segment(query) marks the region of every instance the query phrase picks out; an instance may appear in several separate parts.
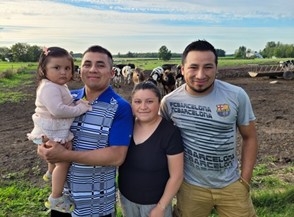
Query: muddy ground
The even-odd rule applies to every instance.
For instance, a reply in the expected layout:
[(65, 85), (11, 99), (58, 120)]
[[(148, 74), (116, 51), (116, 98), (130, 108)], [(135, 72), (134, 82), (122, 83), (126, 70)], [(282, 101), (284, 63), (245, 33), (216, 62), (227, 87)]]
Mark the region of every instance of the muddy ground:
[[(259, 146), (258, 163), (271, 159), (276, 167), (282, 167), (294, 161), (294, 80), (285, 80), (281, 78), (257, 77), (253, 78), (249, 77), (247, 68), (228, 68), (219, 70), (218, 78), (243, 87), (250, 96), (257, 119), (256, 123), (258, 132)], [(34, 111), (34, 101), (35, 85), (21, 86), (16, 90), (33, 95), (19, 103), (6, 103), (0, 105), (1, 122), (0, 129), (0, 169), (1, 179), (18, 180), (25, 180), (37, 184), (42, 183), (42, 175), (46, 170), (46, 164), (36, 155), (36, 147), (31, 142), (27, 140), (26, 135), (32, 129), (33, 125), (31, 117)], [(116, 91), (127, 99), (129, 99), (129, 94), (132, 88), (131, 86), (123, 86)], [(82, 85), (76, 82), (69, 85), (71, 88)], [(274, 85), (271, 81), (277, 81)]]

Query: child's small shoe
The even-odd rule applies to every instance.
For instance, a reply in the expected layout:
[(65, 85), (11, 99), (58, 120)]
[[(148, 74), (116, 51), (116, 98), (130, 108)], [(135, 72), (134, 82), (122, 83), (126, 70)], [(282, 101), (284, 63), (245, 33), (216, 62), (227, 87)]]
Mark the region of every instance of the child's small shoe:
[(52, 179), (52, 175), (48, 170), (43, 176), (43, 180), (47, 182), (49, 182), (50, 180), (50, 183)]
[(74, 204), (70, 199), (68, 196), (64, 195), (58, 198), (53, 198), (52, 199), (51, 194), (48, 199), (49, 200), (45, 202), (45, 207), (49, 209), (54, 210), (65, 213), (71, 213), (74, 209), (75, 208)]

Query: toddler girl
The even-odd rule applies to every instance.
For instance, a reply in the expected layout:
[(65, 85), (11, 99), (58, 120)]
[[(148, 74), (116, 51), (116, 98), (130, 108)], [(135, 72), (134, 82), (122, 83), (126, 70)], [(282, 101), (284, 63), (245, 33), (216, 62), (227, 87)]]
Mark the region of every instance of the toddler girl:
[[(48, 48), (44, 48), (41, 54), (37, 71), (38, 84), (35, 103), (36, 107), (35, 112), (32, 117), (34, 123), (34, 127), (31, 133), (28, 134), (28, 139), (33, 141), (36, 144), (40, 144), (44, 143), (44, 139), (48, 139), (53, 140), (62, 144), (67, 148), (71, 148), (71, 140), (73, 139), (73, 135), (69, 130), (74, 118), (92, 109), (88, 102), (84, 100), (74, 102), (66, 83), (72, 80), (74, 72), (74, 62), (72, 57), (65, 49), (58, 47), (52, 47)], [(61, 163), (52, 164), (48, 163), (48, 169), (43, 178), (46, 182), (52, 179), (52, 192), (45, 204), (47, 208), (62, 212), (69, 213), (74, 210), (74, 205), (68, 197), (69, 196), (63, 194), (63, 189), (67, 174), (68, 169), (70, 164), (66, 162), (59, 162)]]

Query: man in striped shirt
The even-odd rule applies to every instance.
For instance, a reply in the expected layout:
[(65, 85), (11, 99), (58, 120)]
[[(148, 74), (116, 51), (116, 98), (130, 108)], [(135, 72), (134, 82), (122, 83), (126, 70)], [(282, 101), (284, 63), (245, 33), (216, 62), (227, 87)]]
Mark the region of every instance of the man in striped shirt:
[(111, 53), (101, 46), (92, 46), (84, 52), (81, 65), (81, 80), (85, 83), (85, 87), (71, 92), (75, 100), (84, 98), (91, 103), (93, 109), (78, 117), (73, 122), (71, 129), (74, 135), (73, 143), (73, 150), (68, 150), (59, 144), (51, 141), (39, 147), (38, 152), (40, 156), (53, 163), (65, 161), (71, 162), (71, 166), (69, 170), (67, 181), (68, 192), (75, 204), (75, 209), (71, 214), (52, 211), (51, 217), (61, 216), (62, 217), (68, 216), (77, 217), (110, 217), (115, 215), (115, 209), (116, 191), (115, 187), (116, 167), (122, 164), (125, 158), (130, 140), (133, 130), (133, 118), (130, 104), (113, 90), (110, 85), (110, 81), (114, 75), (113, 66), (113, 61)]

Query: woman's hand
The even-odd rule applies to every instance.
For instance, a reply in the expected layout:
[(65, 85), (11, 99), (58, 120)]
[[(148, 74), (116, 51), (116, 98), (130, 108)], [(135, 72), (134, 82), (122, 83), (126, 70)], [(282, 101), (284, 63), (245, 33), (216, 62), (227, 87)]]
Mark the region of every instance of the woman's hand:
[(158, 205), (154, 207), (151, 211), (149, 215), (149, 217), (164, 217), (165, 212), (165, 208), (164, 208), (158, 204)]

